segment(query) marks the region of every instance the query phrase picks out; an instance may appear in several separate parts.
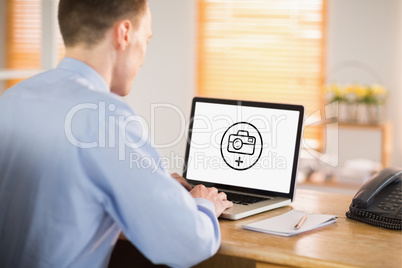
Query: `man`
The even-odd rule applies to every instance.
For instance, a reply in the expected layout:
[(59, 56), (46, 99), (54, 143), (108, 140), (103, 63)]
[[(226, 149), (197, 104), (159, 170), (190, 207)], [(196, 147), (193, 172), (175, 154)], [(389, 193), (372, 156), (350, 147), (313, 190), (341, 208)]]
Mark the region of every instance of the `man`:
[(128, 94), (133, 80), (145, 57), (147, 43), (152, 36), (150, 11), (145, 0), (122, 0), (118, 1), (102, 0), (61, 0), (59, 6), (59, 24), (66, 47), (66, 55), (57, 68), (23, 81), (7, 91), (0, 100), (0, 267), (105, 267), (120, 231), (151, 261), (177, 267), (189, 267), (213, 255), (218, 249), (220, 242), (220, 233), (217, 218), (224, 210), (232, 205), (223, 193), (218, 193), (216, 189), (197, 186), (189, 192), (176, 180), (185, 184), (185, 180), (177, 175), (173, 178), (159, 164), (130, 165), (130, 156), (135, 154), (148, 163), (158, 163), (158, 154), (150, 145), (141, 123), (130, 108), (117, 97)]

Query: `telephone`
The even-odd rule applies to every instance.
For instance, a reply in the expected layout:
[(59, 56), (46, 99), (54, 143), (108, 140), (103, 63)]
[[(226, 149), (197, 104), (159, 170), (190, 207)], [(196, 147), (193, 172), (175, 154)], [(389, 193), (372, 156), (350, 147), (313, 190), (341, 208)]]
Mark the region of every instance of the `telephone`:
[(372, 225), (394, 230), (402, 230), (402, 169), (398, 168), (385, 168), (371, 177), (359, 190), (354, 197), (346, 215), (348, 218), (360, 221)]

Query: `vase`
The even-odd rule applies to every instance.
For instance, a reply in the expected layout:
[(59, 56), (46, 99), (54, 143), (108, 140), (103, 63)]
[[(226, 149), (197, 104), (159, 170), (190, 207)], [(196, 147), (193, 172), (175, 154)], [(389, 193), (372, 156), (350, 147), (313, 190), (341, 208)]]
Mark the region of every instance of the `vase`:
[(358, 103), (357, 110), (357, 116), (356, 120), (358, 124), (367, 124), (369, 123), (368, 116), (369, 108), (368, 110), (368, 105), (365, 103)]
[(353, 102), (349, 102), (347, 105), (347, 122), (350, 123), (355, 124), (357, 121), (357, 117), (358, 107), (357, 103)]
[(383, 105), (369, 104), (371, 105), (367, 105), (367, 113), (368, 123), (371, 124), (378, 124), (383, 121), (384, 111), (384, 107)]
[(357, 113), (357, 123), (360, 124), (378, 124), (383, 121), (384, 107), (383, 105), (359, 103)]
[(337, 118), (338, 116), (338, 122), (347, 122), (348, 120), (348, 103), (343, 101), (339, 101), (341, 102), (338, 102), (338, 113)]

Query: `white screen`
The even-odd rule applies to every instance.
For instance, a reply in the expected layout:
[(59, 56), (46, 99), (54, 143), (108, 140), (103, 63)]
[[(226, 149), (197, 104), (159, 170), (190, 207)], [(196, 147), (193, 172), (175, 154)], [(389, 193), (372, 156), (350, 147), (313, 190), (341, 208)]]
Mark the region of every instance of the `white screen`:
[(243, 106), (220, 104), (197, 102), (195, 108), (190, 150), (187, 165), (187, 179), (270, 191), (285, 193), (289, 193), (293, 166), (299, 117), (299, 111)]

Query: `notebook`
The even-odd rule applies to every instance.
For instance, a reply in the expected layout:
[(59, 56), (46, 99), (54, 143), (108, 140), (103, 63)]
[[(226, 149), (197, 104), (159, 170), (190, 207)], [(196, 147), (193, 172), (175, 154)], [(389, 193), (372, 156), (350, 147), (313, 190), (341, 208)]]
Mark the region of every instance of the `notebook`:
[[(338, 217), (334, 215), (328, 215), (308, 213), (294, 210), (275, 217), (260, 221), (245, 225), (241, 226), (245, 229), (283, 236), (290, 236), (305, 232), (328, 225), (332, 223), (336, 222)], [(306, 216), (306, 220), (301, 225), (299, 229), (295, 229), (295, 225), (296, 226), (304, 216)]]
[(297, 105), (220, 99), (202, 98), (197, 97), (193, 99), (192, 105), (183, 175), (192, 185), (203, 184), (208, 187), (215, 187), (224, 192), (228, 195), (228, 200), (234, 201), (234, 206), (224, 211), (220, 217), (235, 220), (290, 204), (294, 198), (298, 162), (304, 112), (303, 106)]

